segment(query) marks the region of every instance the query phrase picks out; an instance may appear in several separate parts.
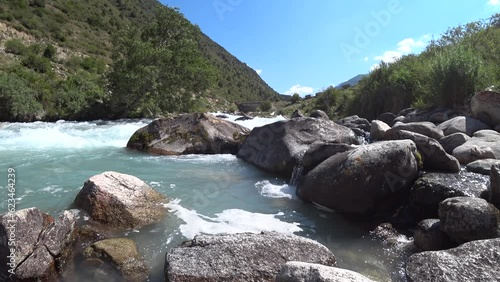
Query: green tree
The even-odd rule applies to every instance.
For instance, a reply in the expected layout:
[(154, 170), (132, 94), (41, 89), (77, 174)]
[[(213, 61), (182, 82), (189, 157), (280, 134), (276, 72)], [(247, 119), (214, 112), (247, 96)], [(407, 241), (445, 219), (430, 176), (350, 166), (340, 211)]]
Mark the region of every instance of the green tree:
[(290, 101), (294, 104), (301, 100), (301, 98), (299, 94), (298, 93), (294, 93), (292, 96)]
[(206, 89), (211, 85), (213, 76), (212, 71), (207, 62), (201, 55), (198, 48), (198, 42), (201, 31), (196, 27), (192, 25), (175, 9), (165, 7), (158, 10), (155, 20), (142, 31), (134, 29), (129, 29), (114, 39), (113, 65), (109, 77), (110, 88), (112, 92), (111, 101), (111, 106), (116, 117), (125, 117), (131, 115), (154, 115), (166, 112), (176, 112), (189, 111), (200, 92)]
[(38, 112), (42, 111), (42, 107), (36, 98), (36, 93), (25, 80), (13, 73), (8, 74), (6, 73), (0, 73), (0, 119), (10, 121), (32, 121)]

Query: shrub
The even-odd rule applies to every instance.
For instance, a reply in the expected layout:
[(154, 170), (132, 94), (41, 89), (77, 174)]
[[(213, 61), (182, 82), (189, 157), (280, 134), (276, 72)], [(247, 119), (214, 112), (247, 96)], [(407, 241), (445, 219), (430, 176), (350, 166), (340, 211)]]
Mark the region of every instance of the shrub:
[(41, 73), (49, 73), (52, 69), (51, 63), (50, 62), (47, 58), (37, 55), (38, 54), (29, 53), (28, 55), (24, 56), (23, 57), (21, 61), (22, 65), (35, 71)]
[(294, 104), (301, 100), (301, 98), (298, 93), (294, 93), (291, 98), (290, 101)]
[(42, 110), (42, 105), (36, 100), (36, 93), (25, 80), (12, 73), (9, 74), (5, 73), (0, 73), (0, 120), (17, 121), (31, 121), (36, 114)]
[(48, 44), (45, 49), (43, 53), (43, 56), (48, 59), (53, 60), (56, 53), (56, 49), (52, 44)]
[(260, 110), (264, 112), (270, 111), (272, 109), (272, 105), (271, 101), (264, 101), (260, 106)]
[(12, 39), (5, 42), (5, 50), (7, 53), (11, 53), (17, 55), (22, 55), (26, 53), (28, 49), (28, 48), (21, 40), (17, 39)]

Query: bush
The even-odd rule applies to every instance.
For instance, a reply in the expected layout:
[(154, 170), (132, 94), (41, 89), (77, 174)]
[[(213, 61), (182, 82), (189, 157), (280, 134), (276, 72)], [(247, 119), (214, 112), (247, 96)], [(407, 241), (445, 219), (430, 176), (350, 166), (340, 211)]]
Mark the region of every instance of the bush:
[(21, 61), (22, 65), (35, 71), (41, 73), (47, 73), (51, 72), (52, 68), (50, 61), (46, 58), (38, 55), (37, 54), (29, 53), (28, 55), (24, 56), (23, 57)]
[(36, 100), (36, 93), (25, 80), (12, 73), (8, 74), (4, 73), (0, 73), (0, 119), (10, 121), (32, 121), (37, 114), (42, 110), (42, 105)]
[(50, 59), (48, 60), (53, 60), (56, 53), (56, 49), (52, 44), (48, 44), (45, 49), (43, 53), (43, 55), (44, 57)]
[(28, 48), (21, 40), (17, 39), (12, 39), (5, 42), (5, 50), (8, 54), (9, 53), (17, 55), (21, 55), (25, 54), (28, 50)]
[(266, 112), (271, 110), (272, 109), (272, 105), (271, 101), (265, 101), (260, 105), (260, 109), (262, 112)]
[(291, 98), (290, 101), (294, 104), (301, 100), (301, 98), (298, 93), (294, 93)]

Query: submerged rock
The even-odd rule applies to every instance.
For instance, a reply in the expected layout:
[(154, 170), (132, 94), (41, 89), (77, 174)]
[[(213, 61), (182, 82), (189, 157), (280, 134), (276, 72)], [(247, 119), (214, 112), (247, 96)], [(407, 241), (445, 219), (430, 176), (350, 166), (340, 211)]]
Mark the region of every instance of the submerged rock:
[(433, 218), (437, 218), (439, 203), (448, 198), (463, 196), (468, 197), (482, 198), (488, 200), (491, 198), (491, 191), (489, 187), (489, 181), (487, 177), (479, 174), (467, 172), (462, 172), (458, 174), (446, 173), (426, 173), (415, 182), (410, 192), (410, 205), (415, 209), (418, 219)]
[(459, 244), (471, 241), (485, 239), (500, 237), (500, 211), (483, 199), (463, 197), (456, 197), (445, 200), (439, 204), (439, 217), (441, 221), (443, 231), (447, 233), (449, 237)]
[(500, 276), (500, 264), (498, 263), (500, 255), (500, 239), (494, 239), (490, 240), (483, 240), (466, 243), (456, 248), (442, 251), (434, 251), (424, 252), (412, 255), (408, 260), (406, 266), (406, 271), (408, 279), (412, 282), (423, 281), (450, 282), (463, 281), (497, 281)]
[(459, 116), (444, 122), (436, 127), (444, 131), (444, 135), (450, 135), (454, 133), (464, 133), (468, 135), (468, 136), (472, 136), (475, 132), (486, 129), (490, 129), (490, 126), (479, 120), (469, 117)]
[(143, 181), (136, 177), (115, 172), (106, 172), (92, 177), (87, 180), (74, 201), (75, 206), (87, 212), (94, 221), (116, 228), (135, 228), (140, 227), (157, 222), (165, 215), (166, 210), (164, 205), (167, 200), (165, 196), (156, 191)]
[(398, 204), (398, 196), (402, 193), (408, 192), (418, 173), (415, 142), (408, 140), (395, 141), (381, 142), (359, 147), (353, 150), (335, 155), (327, 159), (304, 176), (297, 186), (297, 195), (303, 200), (314, 203), (335, 210), (350, 213), (362, 214), (389, 207)]
[(203, 281), (207, 282), (216, 281), (274, 281), (276, 275), (284, 264), (289, 261), (299, 261), (322, 264), (329, 266), (336, 266), (335, 256), (324, 246), (317, 242), (312, 240), (293, 235), (287, 235), (274, 233), (249, 234), (251, 233), (214, 235), (200, 235), (189, 241), (183, 243), (166, 254), (165, 269), (165, 281)]
[(286, 121), (281, 121), (260, 127), (254, 128), (250, 134), (245, 140), (241, 146), (237, 156), (245, 161), (250, 163), (266, 171), (279, 174), (287, 178), (291, 177), (294, 167), (300, 163), (306, 151), (310, 148), (313, 143), (331, 143), (360, 144), (352, 130), (337, 124), (332, 121), (312, 118), (296, 118)]
[(276, 282), (330, 282), (334, 281), (359, 282), (371, 282), (374, 281), (356, 272), (344, 269), (317, 264), (293, 261), (285, 263), (276, 277)]
[[(5, 244), (0, 245), (0, 275), (11, 275), (8, 271), (13, 266), (15, 274), (11, 278), (15, 281), (57, 281), (72, 255), (73, 245), (76, 234), (76, 220), (73, 212), (65, 211), (59, 218), (55, 219), (51, 216), (42, 212), (36, 208), (30, 208), (17, 211), (11, 214), (5, 214), (0, 217), (0, 238), (15, 238), (15, 246), (9, 246)], [(9, 260), (10, 248), (14, 250), (15, 258)]]
[[(106, 269), (106, 266), (114, 268), (113, 271), (105, 271), (111, 273), (109, 274), (116, 273), (115, 277), (112, 276), (107, 280), (115, 278), (119, 281), (145, 281), (147, 276), (148, 270), (144, 262), (140, 257), (137, 246), (133, 240), (126, 238), (112, 238), (99, 241), (94, 243), (85, 249), (83, 253), (84, 257), (88, 260), (88, 264), (94, 265), (85, 271), (92, 273), (94, 277), (87, 276), (88, 279), (97, 278), (95, 272), (102, 268)], [(110, 264), (103, 267), (102, 264)]]
[(225, 120), (217, 118), (209, 114), (199, 113), (186, 114), (173, 118), (165, 118), (156, 120), (135, 132), (127, 143), (127, 147), (130, 148), (155, 154), (168, 155), (201, 154), (236, 154), (239, 146), (243, 141), (245, 136), (249, 131), (248, 129), (235, 123)]

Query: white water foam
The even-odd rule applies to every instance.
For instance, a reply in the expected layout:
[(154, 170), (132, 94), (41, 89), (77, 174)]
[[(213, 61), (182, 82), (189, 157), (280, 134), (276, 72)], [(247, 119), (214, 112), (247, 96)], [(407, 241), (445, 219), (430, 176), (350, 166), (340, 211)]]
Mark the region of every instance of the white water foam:
[(42, 122), (26, 123), (11, 123), (7, 124), (0, 129), (0, 150), (39, 149), (57, 149), (109, 147), (125, 147), (130, 137), (138, 129), (148, 124), (151, 120), (142, 120), (138, 121), (120, 121), (106, 122), (102, 121), (84, 122), (73, 122), (59, 121), (55, 123)]
[(200, 214), (194, 210), (187, 209), (181, 206), (178, 198), (165, 205), (177, 216), (186, 223), (180, 225), (180, 231), (185, 238), (192, 239), (195, 235), (202, 234), (219, 234), (223, 233), (230, 234), (240, 233), (244, 232), (259, 233), (263, 231), (274, 231), (287, 234), (291, 234), (302, 231), (298, 223), (289, 223), (279, 220), (276, 216), (283, 216), (283, 213), (269, 214), (254, 213), (238, 209), (229, 209), (217, 214), (213, 218)]
[(263, 180), (265, 181), (260, 181), (255, 184), (255, 186), (259, 191), (262, 196), (272, 198), (285, 198), (292, 199), (294, 196), (294, 187), (287, 184), (280, 185), (276, 185), (271, 183), (267, 180)]
[(228, 120), (234, 122), (247, 128), (251, 130), (252, 129), (256, 127), (260, 127), (269, 124), (279, 121), (286, 120), (286, 118), (280, 115), (275, 117), (270, 118), (258, 117), (254, 117), (254, 118), (250, 120), (240, 121), (236, 121), (236, 119), (241, 117), (241, 116), (222, 113), (221, 112), (218, 112), (214, 113), (209, 113), (215, 116), (220, 115), (224, 115), (228, 117), (226, 120)]

